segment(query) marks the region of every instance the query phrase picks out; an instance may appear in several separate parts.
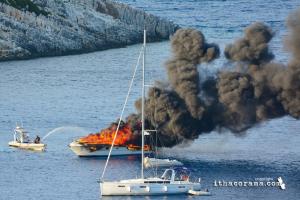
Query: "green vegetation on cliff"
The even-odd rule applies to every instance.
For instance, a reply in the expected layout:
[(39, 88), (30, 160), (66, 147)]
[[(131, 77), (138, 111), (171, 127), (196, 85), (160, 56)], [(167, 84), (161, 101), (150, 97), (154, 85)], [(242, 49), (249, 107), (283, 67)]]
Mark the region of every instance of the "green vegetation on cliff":
[(46, 16), (50, 13), (40, 8), (30, 0), (0, 0), (1, 3), (4, 3), (13, 7), (20, 10), (26, 10), (30, 12), (34, 12), (37, 15), (41, 15), (39, 14)]

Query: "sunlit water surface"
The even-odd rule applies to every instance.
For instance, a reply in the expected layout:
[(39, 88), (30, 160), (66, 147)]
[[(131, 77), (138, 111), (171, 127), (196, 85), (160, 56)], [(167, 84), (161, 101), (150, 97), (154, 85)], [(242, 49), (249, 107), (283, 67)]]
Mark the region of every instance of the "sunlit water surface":
[[(53, 199), (74, 200), (95, 200), (100, 198), (98, 180), (106, 160), (93, 158), (78, 158), (66, 147), (72, 140), (87, 133), (96, 131), (108, 125), (119, 117), (121, 109), (127, 90), (130, 77), (141, 45), (135, 45), (130, 47), (80, 55), (48, 58), (0, 63), (0, 199), (11, 200), (30, 200), (34, 199), (45, 200)], [(251, 129), (242, 137), (236, 137), (228, 132), (205, 134), (193, 143), (166, 150), (164, 155), (178, 159), (191, 169), (195, 177), (202, 177), (203, 186), (211, 191), (213, 195), (208, 197), (175, 196), (163, 197), (165, 199), (289, 199), (293, 200), (300, 199), (300, 154), (300, 122), (288, 117), (284, 117), (260, 125)], [(300, 4), (298, 0), (286, 1), (198, 1), (194, 0), (184, 1), (179, 0), (173, 1), (143, 1), (126, 0), (125, 2), (176, 22), (185, 27), (191, 26), (202, 30), (209, 41), (218, 43), (222, 48), (241, 34), (243, 29), (252, 22), (259, 20), (266, 22), (277, 32), (271, 45), (278, 61), (286, 62), (288, 55), (282, 47), (282, 40), (286, 30), (284, 24), (287, 14)], [(12, 139), (12, 131), (17, 121), (23, 123), (34, 138), (36, 134), (43, 136), (52, 131), (45, 141), (48, 146), (47, 152), (41, 153), (30, 152), (7, 147), (7, 142)], [(169, 55), (169, 42), (149, 44), (147, 58), (147, 84), (157, 79), (166, 79), (163, 64)], [(138, 158), (132, 157), (112, 158), (105, 177), (110, 179), (139, 177), (140, 166)], [(282, 176), (288, 188), (284, 191), (277, 188), (252, 188), (246, 187), (224, 188), (213, 186), (214, 180), (241, 181), (250, 181), (256, 178), (276, 178)], [(140, 95), (140, 75), (135, 83), (126, 113), (134, 112), (134, 102)], [(200, 69), (202, 77), (224, 66), (224, 56), (209, 66), (204, 66)], [(149, 197), (146, 199), (161, 199), (162, 197)], [(128, 197), (127, 199), (139, 199), (142, 197)], [(125, 199), (120, 197), (104, 199)]]

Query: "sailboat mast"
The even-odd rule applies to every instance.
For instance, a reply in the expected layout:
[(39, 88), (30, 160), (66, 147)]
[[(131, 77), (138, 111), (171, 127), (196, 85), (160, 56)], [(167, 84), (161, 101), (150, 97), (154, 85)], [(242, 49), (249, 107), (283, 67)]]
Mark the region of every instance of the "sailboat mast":
[(144, 110), (145, 92), (145, 62), (146, 44), (146, 29), (144, 29), (144, 34), (143, 49), (142, 66), (142, 120), (141, 118), (142, 122), (142, 148), (141, 171), (141, 177), (143, 180), (144, 176), (144, 132), (145, 128), (144, 124), (145, 124), (144, 114)]

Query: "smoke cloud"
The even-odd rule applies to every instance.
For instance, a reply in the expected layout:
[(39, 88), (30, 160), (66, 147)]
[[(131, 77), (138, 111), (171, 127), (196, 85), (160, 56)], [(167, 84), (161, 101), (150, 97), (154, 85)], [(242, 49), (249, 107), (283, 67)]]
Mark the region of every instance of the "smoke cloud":
[(227, 58), (233, 61), (242, 61), (251, 63), (255, 64), (259, 64), (263, 62), (267, 62), (273, 59), (274, 55), (269, 51), (268, 44), (272, 38), (274, 34), (270, 28), (264, 24), (260, 22), (256, 22), (251, 25), (245, 29), (244, 33), (246, 33), (244, 37), (238, 40), (233, 44), (227, 45), (224, 53)]
[(209, 62), (220, 56), (219, 55), (219, 47), (214, 44), (210, 44), (206, 43), (204, 35), (199, 31), (192, 29), (179, 29), (175, 34), (171, 40), (171, 44), (173, 52), (173, 56), (166, 64), (168, 75), (169, 80), (172, 87), (179, 96), (184, 102), (189, 112), (193, 117), (197, 119), (201, 119), (204, 111), (200, 98), (197, 98), (200, 92), (200, 88), (199, 81), (200, 83), (199, 73), (196, 66), (204, 62)]
[[(179, 29), (171, 39), (172, 56), (165, 64), (167, 70), (169, 85), (156, 84), (156, 86), (149, 89), (145, 104), (146, 129), (156, 129), (160, 141), (160, 145), (170, 147), (196, 138), (201, 134), (217, 130), (227, 129), (238, 135), (242, 134), (247, 129), (263, 121), (288, 115), (300, 119), (300, 8), (289, 15), (287, 25), (289, 32), (285, 43), (292, 56), (291, 60), (287, 64), (275, 63), (274, 56), (269, 47), (269, 43), (274, 35), (270, 27), (261, 22), (253, 23), (245, 29), (243, 37), (226, 46), (224, 54), (234, 70), (219, 71), (214, 78), (210, 77), (200, 81), (198, 68), (203, 63), (211, 62), (219, 57), (220, 51), (217, 44), (207, 42), (204, 36), (199, 30), (189, 29)], [(140, 119), (141, 103), (139, 99), (136, 103), (138, 114), (133, 114), (128, 117), (127, 121), (135, 132), (140, 134), (140, 125)]]

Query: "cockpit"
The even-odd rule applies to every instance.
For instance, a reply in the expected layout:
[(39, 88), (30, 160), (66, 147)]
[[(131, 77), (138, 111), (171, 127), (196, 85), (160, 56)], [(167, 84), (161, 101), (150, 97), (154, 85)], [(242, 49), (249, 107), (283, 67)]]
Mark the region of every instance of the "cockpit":
[(162, 176), (161, 175), (161, 179), (171, 181), (189, 181), (190, 171), (186, 169), (188, 168), (183, 167), (183, 168), (170, 169), (166, 169)]

